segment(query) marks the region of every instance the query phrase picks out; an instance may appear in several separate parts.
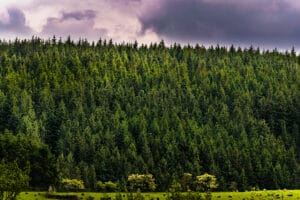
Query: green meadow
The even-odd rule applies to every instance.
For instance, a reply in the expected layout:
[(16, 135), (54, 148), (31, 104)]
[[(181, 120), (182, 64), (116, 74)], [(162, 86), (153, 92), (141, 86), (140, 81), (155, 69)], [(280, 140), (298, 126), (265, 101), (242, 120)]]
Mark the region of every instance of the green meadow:
[[(260, 191), (238, 192), (212, 192), (212, 200), (224, 199), (235, 200), (260, 200), (283, 199), (296, 200), (300, 199), (300, 190), (271, 190), (269, 191)], [(83, 193), (77, 192), (79, 193), (55, 193), (58, 195), (77, 195), (78, 199), (87, 200), (100, 200), (109, 197), (112, 199), (116, 199), (116, 195), (119, 193), (104, 193), (82, 192)], [(22, 192), (16, 200), (46, 200), (46, 192)], [(151, 193), (142, 193), (145, 200), (165, 200), (171, 194), (166, 193), (155, 192)], [(127, 200), (127, 195), (130, 193), (121, 193), (122, 199)], [(204, 193), (202, 196), (204, 197)]]

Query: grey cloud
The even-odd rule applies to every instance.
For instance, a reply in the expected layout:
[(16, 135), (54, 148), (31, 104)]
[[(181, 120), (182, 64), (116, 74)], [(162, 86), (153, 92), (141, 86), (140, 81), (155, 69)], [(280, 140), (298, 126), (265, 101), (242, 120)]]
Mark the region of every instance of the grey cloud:
[(242, 3), (246, 1), (233, 0), (229, 3), (225, 1), (191, 0), (186, 1), (180, 0), (160, 0), (160, 5), (139, 16), (140, 21), (144, 31), (150, 29), (154, 31), (158, 34), (176, 40), (183, 41), (221, 43), (230, 43), (262, 45), (288, 46), (300, 44), (300, 13), (292, 9), (290, 5), (281, 1), (266, 0), (256, 1), (251, 6), (251, 0), (248, 6)]
[(20, 10), (16, 8), (12, 8), (7, 10), (9, 19), (7, 22), (1, 22), (0, 20), (0, 32), (5, 33), (11, 33), (23, 35), (28, 35), (33, 33), (32, 29), (26, 25), (26, 21), (24, 13)]
[(62, 17), (61, 20), (62, 21), (69, 19), (73, 19), (71, 18), (78, 20), (89, 19), (93, 19), (97, 16), (96, 15), (95, 11), (91, 10), (87, 10), (83, 12), (70, 12), (66, 13), (64, 12)]
[(42, 35), (50, 37), (54, 35), (61, 37), (66, 37), (70, 35), (73, 39), (78, 39), (79, 37), (84, 38), (92, 39), (93, 40), (99, 39), (101, 37), (105, 37), (107, 30), (103, 29), (94, 28), (96, 15), (96, 12), (92, 10), (84, 10), (86, 11), (67, 12), (63, 12), (61, 17), (59, 18), (48, 18), (47, 22), (43, 28), (42, 33)]

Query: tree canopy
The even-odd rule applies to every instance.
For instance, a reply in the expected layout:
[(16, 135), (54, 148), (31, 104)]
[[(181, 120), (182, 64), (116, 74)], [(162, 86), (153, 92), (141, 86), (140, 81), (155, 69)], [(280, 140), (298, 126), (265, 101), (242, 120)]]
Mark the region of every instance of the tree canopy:
[(205, 172), (217, 176), (220, 190), (228, 190), (234, 181), (238, 190), (246, 190), (255, 186), (268, 189), (287, 188), (300, 188), (300, 160), (300, 57), (293, 52), (263, 51), (252, 48), (223, 47), (183, 46), (177, 44), (167, 47), (164, 43), (147, 45), (129, 44), (117, 44), (103, 40), (91, 43), (85, 40), (71, 41), (32, 38), (31, 40), (0, 41), (0, 157), (9, 161), (17, 159), (19, 166), (27, 159), (30, 163), (30, 187), (42, 187), (47, 189), (49, 185), (57, 184), (62, 178), (82, 180), (86, 189), (95, 189), (97, 181), (116, 182), (124, 189), (127, 185), (127, 179), (129, 174), (153, 174), (158, 190), (167, 190), (174, 180), (181, 182), (186, 190), (190, 185), (180, 178), (186, 173), (196, 176)]
[(204, 175), (200, 175), (196, 177), (196, 181), (197, 187), (199, 188), (200, 192), (201, 190), (207, 192), (217, 188), (218, 187), (217, 180), (215, 176), (207, 173), (202, 174)]
[(20, 192), (26, 189), (29, 185), (29, 167), (27, 163), (27, 169), (23, 170), (19, 168), (17, 162), (15, 162), (7, 163), (6, 161), (2, 160), (0, 163), (0, 199), (3, 200), (15, 200)]

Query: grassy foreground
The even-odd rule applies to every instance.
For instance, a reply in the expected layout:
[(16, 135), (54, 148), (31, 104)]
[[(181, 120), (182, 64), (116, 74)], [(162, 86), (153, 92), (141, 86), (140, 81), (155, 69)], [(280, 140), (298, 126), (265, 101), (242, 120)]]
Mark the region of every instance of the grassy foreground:
[[(214, 200), (224, 199), (237, 200), (252, 200), (259, 199), (263, 200), (268, 199), (279, 199), (300, 200), (300, 190), (274, 190), (272, 191), (258, 191), (252, 192), (254, 191), (248, 192), (213, 192), (212, 196)], [(116, 193), (100, 193), (84, 192), (82, 193), (56, 193), (63, 195), (77, 195), (80, 199), (84, 200), (88, 199), (92, 197), (96, 200), (100, 200), (103, 196), (110, 197), (115, 200)], [(24, 192), (19, 195), (18, 200), (46, 200), (47, 198), (45, 197), (46, 193), (44, 192)], [(161, 193), (157, 192), (155, 193), (142, 193), (146, 200), (165, 200), (168, 194), (166, 193)], [(122, 197), (126, 197), (127, 193), (121, 193)], [(122, 198), (125, 199), (127, 198)]]

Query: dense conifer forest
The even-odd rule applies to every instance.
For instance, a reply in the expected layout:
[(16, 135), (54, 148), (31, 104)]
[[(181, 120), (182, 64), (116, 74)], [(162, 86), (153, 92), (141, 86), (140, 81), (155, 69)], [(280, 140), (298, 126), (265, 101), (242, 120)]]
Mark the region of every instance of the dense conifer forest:
[(111, 41), (100, 40), (91, 44), (85, 40), (73, 41), (69, 38), (65, 41), (54, 38), (49, 40), (40, 39), (5, 41), (0, 41), (0, 157), (8, 162), (16, 160), (21, 167), (30, 165), (30, 187), (43, 189), (58, 184), (60, 180), (65, 178), (82, 180), (87, 189), (94, 190), (98, 181), (115, 181), (121, 190), (126, 190), (128, 174), (153, 174), (158, 191), (166, 191), (174, 180), (181, 182), (185, 172), (196, 176), (207, 172), (216, 176), (220, 190), (240, 189), (245, 190), (255, 187), (270, 189), (300, 187), (300, 58), (294, 50), (284, 53), (276, 51), (263, 51), (253, 48), (224, 47), (182, 46), (175, 44), (167, 48), (163, 41), (158, 44), (145, 45), (131, 44), (115, 44)]

